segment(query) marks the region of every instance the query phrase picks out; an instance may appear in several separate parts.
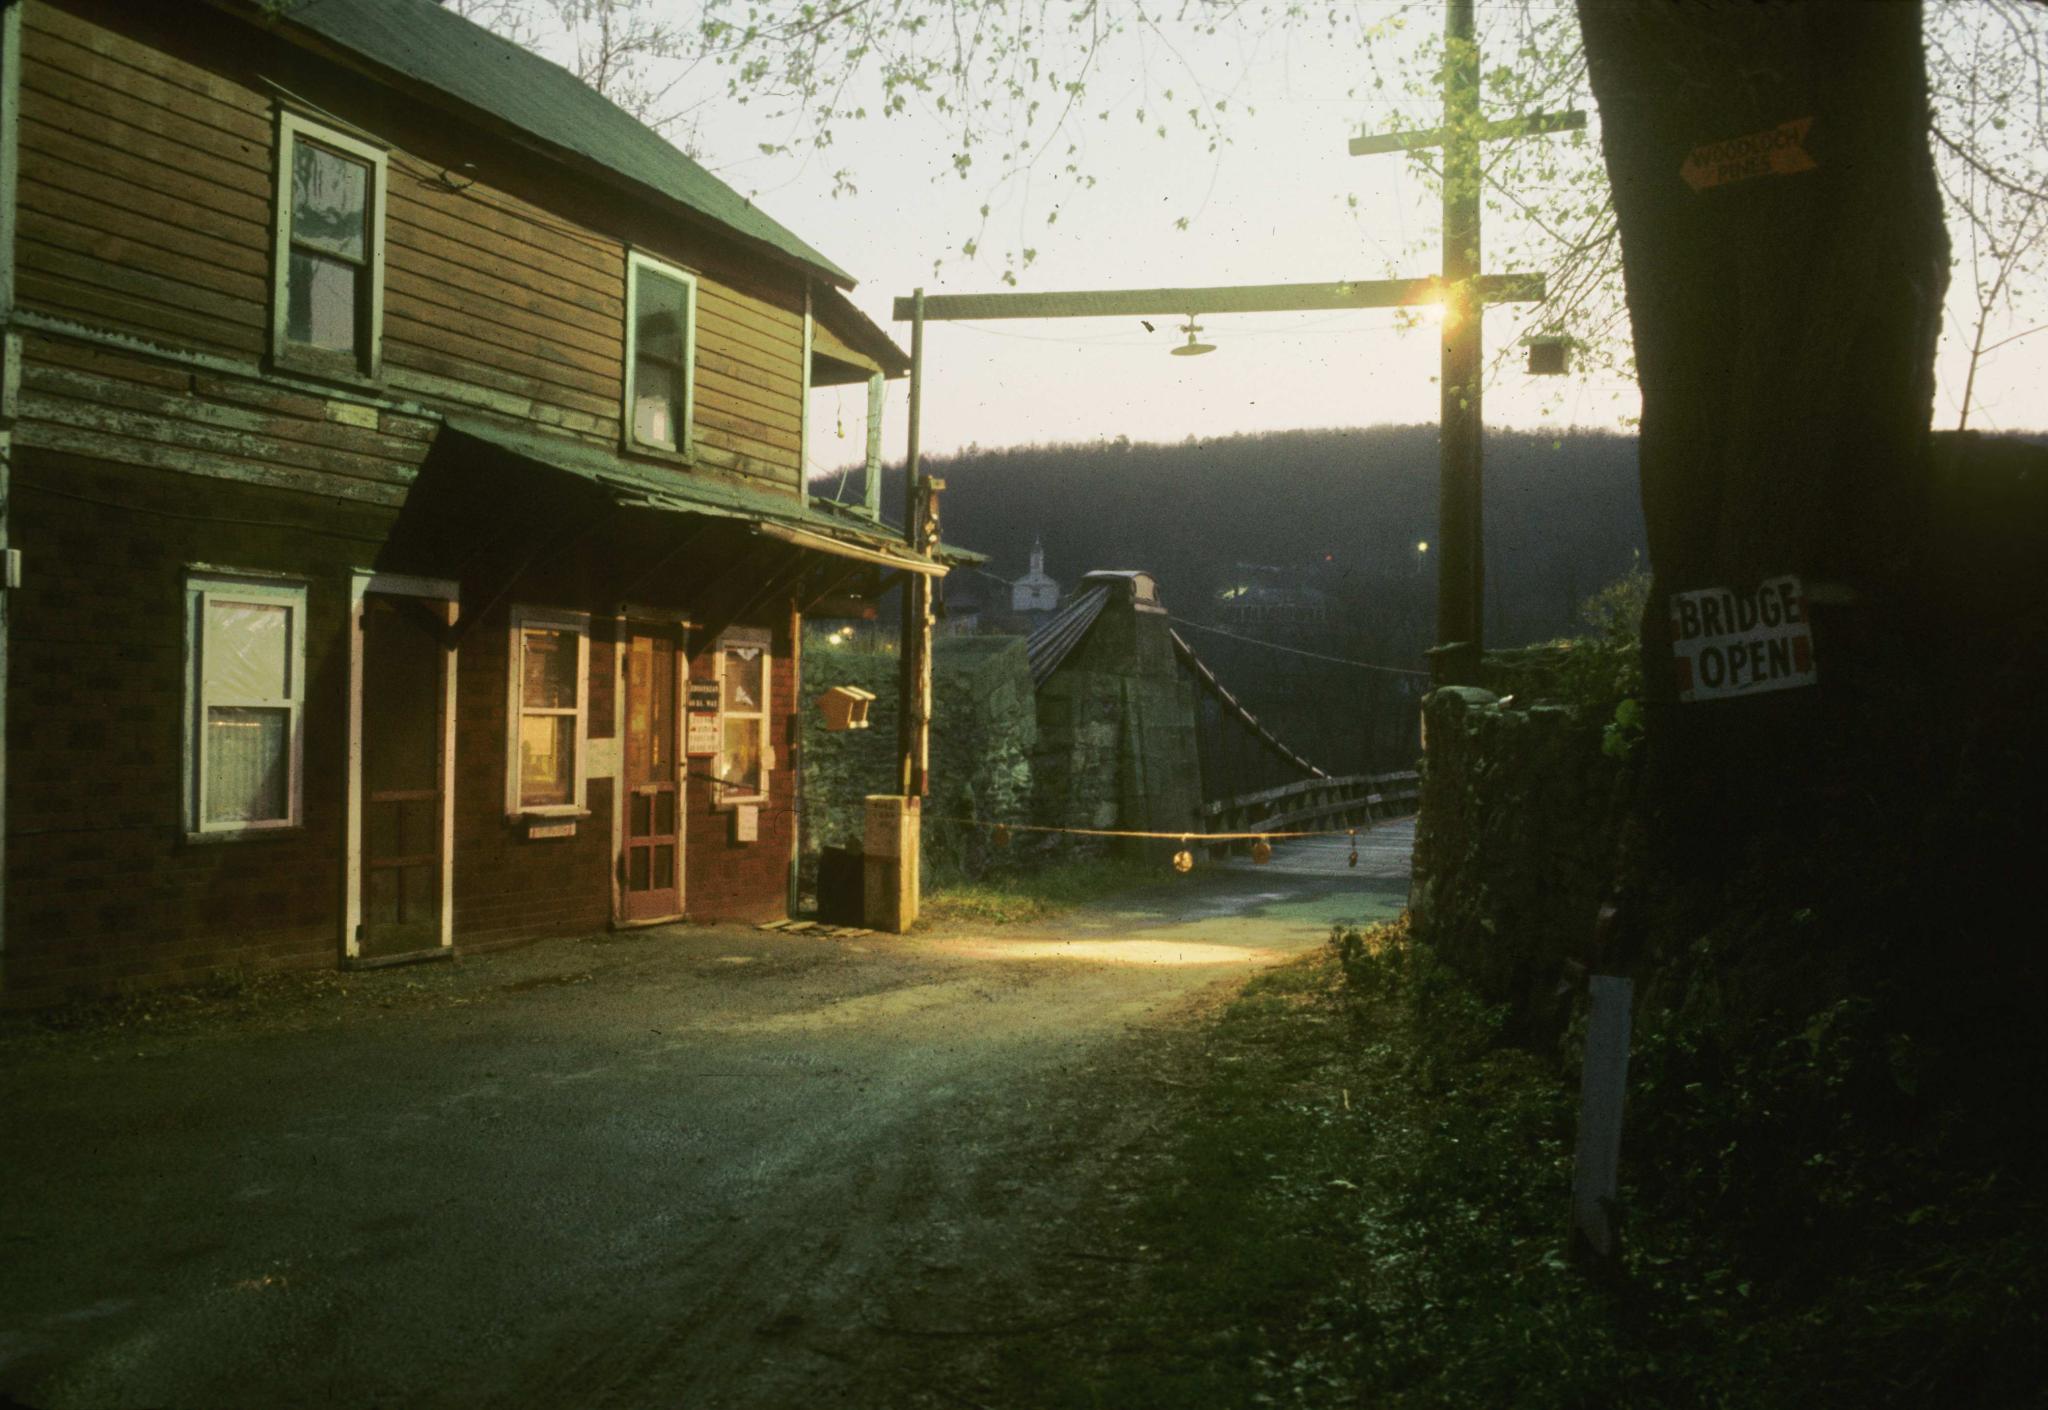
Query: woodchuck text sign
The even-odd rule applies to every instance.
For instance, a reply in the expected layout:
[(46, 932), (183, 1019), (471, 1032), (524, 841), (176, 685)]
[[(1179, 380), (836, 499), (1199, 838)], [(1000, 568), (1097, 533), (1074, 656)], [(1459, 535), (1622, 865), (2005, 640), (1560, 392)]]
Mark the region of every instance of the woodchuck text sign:
[(1818, 164), (1803, 145), (1814, 120), (1810, 117), (1783, 123), (1773, 129), (1695, 147), (1681, 164), (1680, 175), (1695, 192), (1764, 175), (1790, 175), (1815, 170)]
[(1671, 625), (1679, 699), (1684, 702), (1735, 697), (1816, 684), (1817, 678), (1803, 590), (1796, 575), (1772, 577), (1748, 592), (1709, 589), (1672, 594)]

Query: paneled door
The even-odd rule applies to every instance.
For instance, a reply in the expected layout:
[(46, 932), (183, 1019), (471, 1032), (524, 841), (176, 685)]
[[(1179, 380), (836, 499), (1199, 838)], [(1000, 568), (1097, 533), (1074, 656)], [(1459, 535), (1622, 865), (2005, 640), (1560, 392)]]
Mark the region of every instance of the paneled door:
[(625, 922), (643, 922), (676, 918), (682, 914), (682, 806), (678, 699), (679, 628), (632, 625), (622, 648), (624, 707), (622, 746), (622, 777), (624, 826), (622, 908)]
[(358, 958), (369, 961), (429, 951), (443, 945), (445, 726), (447, 653), (438, 636), (444, 604), (372, 591), (364, 594), (361, 612), (361, 811)]

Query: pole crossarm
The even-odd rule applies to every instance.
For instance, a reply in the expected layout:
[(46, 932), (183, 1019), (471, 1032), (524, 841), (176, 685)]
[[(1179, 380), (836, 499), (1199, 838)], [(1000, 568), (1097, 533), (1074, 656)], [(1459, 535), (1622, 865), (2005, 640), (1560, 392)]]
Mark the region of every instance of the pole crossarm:
[[(1535, 114), (1487, 122), (1479, 130), (1478, 139), (1482, 141), (1504, 140), (1555, 132), (1585, 129), (1588, 115), (1578, 109), (1563, 112)], [(1354, 156), (1382, 154), (1441, 146), (1444, 142), (1444, 128), (1398, 132), (1350, 138), (1348, 153)]]
[[(1444, 303), (1444, 282), (1438, 277), (1313, 283), (1031, 293), (925, 295), (922, 314), (926, 321), (943, 321), (1114, 316), (1165, 317), (1417, 306)], [(1475, 279), (1475, 293), (1481, 302), (1536, 302), (1545, 298), (1545, 276), (1540, 273), (1513, 273)], [(916, 300), (900, 297), (893, 302), (896, 321), (912, 320)]]

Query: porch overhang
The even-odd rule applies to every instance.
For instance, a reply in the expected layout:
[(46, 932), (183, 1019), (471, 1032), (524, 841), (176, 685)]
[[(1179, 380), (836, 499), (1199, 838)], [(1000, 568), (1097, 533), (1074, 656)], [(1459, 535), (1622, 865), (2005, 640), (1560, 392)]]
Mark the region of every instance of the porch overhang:
[(827, 537), (799, 528), (766, 521), (754, 525), (757, 533), (793, 546), (873, 565), (886, 569), (942, 577), (949, 569), (945, 563), (907, 553), (889, 553), (841, 539)]
[(548, 435), (527, 432), (477, 418), (448, 417), (442, 432), (549, 471), (558, 472), (598, 487), (616, 507), (745, 523), (756, 534), (795, 548), (890, 570), (936, 577), (946, 574), (951, 551), (929, 558), (880, 533), (862, 532), (840, 519), (813, 509), (798, 498), (704, 471), (675, 472), (629, 460), (597, 447)]

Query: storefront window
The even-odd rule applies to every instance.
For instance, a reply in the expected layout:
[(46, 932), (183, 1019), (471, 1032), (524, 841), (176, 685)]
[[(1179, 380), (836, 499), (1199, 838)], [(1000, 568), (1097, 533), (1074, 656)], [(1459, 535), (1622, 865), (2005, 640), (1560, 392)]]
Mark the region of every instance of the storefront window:
[(587, 732), (585, 675), (588, 632), (587, 621), (575, 614), (552, 614), (521, 608), (514, 616), (513, 748), (508, 786), (508, 812), (578, 811), (583, 802), (583, 753)]

